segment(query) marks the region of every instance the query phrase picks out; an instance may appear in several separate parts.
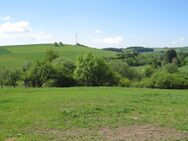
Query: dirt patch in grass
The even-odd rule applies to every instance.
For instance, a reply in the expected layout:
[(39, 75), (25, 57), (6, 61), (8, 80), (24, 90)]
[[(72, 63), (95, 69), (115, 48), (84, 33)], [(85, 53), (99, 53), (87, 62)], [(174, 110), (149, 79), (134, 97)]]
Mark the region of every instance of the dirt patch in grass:
[(49, 138), (50, 141), (91, 141), (96, 140), (101, 141), (99, 140), (104, 140), (104, 138), (102, 139), (101, 137), (103, 136), (99, 136), (98, 132), (89, 130), (89, 129), (80, 128), (77, 128), (73, 129), (69, 129), (65, 130), (57, 129), (47, 129), (35, 130), (33, 133), (33, 134)]
[(188, 132), (184, 132), (178, 131), (174, 129), (164, 128), (158, 127), (151, 125), (131, 125), (133, 126), (123, 127), (113, 128), (105, 127), (98, 129), (100, 130), (84, 128), (63, 129), (53, 129), (55, 128), (47, 129), (36, 129), (28, 132), (30, 133), (30, 134), (44, 137), (50, 140), (51, 141), (94, 141), (92, 140), (99, 141), (159, 141), (163, 140), (168, 141), (175, 141), (179, 140), (184, 141), (188, 141)]
[(5, 139), (5, 141), (16, 141), (16, 139), (14, 138), (9, 138)]
[(116, 141), (154, 141), (159, 141), (163, 140), (167, 141), (186, 140), (188, 139), (188, 133), (186, 132), (181, 132), (174, 129), (170, 129), (164, 128), (156, 127), (149, 125), (133, 125), (133, 126), (117, 128), (113, 129), (114, 128), (102, 128), (101, 127), (100, 132), (107, 140)]

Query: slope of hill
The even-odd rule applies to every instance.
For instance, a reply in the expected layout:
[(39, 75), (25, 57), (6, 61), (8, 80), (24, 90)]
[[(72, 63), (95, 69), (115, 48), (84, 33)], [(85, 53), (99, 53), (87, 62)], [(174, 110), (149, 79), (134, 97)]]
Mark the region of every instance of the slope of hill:
[(79, 56), (90, 52), (97, 56), (108, 57), (115, 56), (116, 53), (111, 51), (107, 51), (99, 49), (97, 49), (86, 47), (79, 46), (73, 45), (65, 45), (62, 47), (55, 47), (55, 45), (53, 44), (37, 44), (33, 45), (26, 45), (8, 46), (4, 46), (0, 47), (0, 67), (11, 68), (15, 68), (23, 65), (26, 63), (31, 62), (38, 59), (42, 59), (46, 52), (47, 51), (51, 49), (55, 50), (56, 51), (60, 54), (60, 56), (71, 59), (75, 59)]
[[(188, 47), (176, 47), (171, 49), (174, 49), (178, 52), (188, 52)], [(154, 51), (157, 52), (161, 51), (165, 51), (169, 48), (154, 48)]]

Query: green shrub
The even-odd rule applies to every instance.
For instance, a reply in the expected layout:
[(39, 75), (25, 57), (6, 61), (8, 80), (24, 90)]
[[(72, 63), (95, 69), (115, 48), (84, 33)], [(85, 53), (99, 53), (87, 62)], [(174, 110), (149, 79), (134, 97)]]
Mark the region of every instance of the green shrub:
[(156, 70), (152, 67), (150, 66), (148, 66), (144, 68), (143, 73), (143, 77), (151, 77), (151, 76), (155, 71)]
[(131, 85), (131, 81), (129, 79), (123, 78), (121, 80), (120, 78), (119, 85), (119, 86), (124, 87), (130, 87)]
[[(146, 87), (156, 88), (169, 89), (183, 89), (188, 88), (188, 83), (187, 74), (179, 73), (173, 73), (173, 74), (165, 72), (166, 71), (161, 71), (156, 73), (151, 77), (151, 78), (144, 83), (142, 84)], [(147, 82), (148, 81), (150, 82)]]
[(178, 69), (177, 65), (173, 64), (165, 64), (167, 65), (163, 66), (163, 70), (167, 72), (168, 73), (177, 73), (178, 71)]
[(52, 79), (47, 80), (45, 83), (43, 83), (42, 87), (55, 87), (56, 85), (56, 81)]
[(154, 86), (150, 78), (145, 78), (147, 79), (143, 79), (140, 83), (140, 87), (149, 88), (153, 88)]

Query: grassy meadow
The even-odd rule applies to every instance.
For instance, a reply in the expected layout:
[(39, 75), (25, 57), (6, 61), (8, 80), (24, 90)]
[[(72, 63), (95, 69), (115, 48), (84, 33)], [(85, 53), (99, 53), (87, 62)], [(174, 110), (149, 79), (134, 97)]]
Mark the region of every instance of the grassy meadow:
[(55, 45), (53, 44), (36, 44), (32, 45), (26, 45), (10, 46), (0, 47), (0, 67), (11, 68), (16, 68), (21, 67), (25, 64), (29, 62), (31, 62), (35, 60), (39, 60), (43, 58), (45, 54), (48, 50), (52, 49), (60, 54), (60, 56), (74, 60), (81, 55), (88, 54), (86, 53), (91, 53), (97, 56), (106, 57), (116, 56), (115, 55), (116, 53), (115, 52), (98, 49), (86, 47), (79, 46), (73, 45), (65, 45), (64, 43), (63, 47), (55, 47)]
[[(24, 89), (21, 82), (24, 77), (27, 77), (26, 73), (22, 73), (25, 74), (21, 80), (20, 76), (18, 87), (14, 89), (8, 85), (4, 85), (4, 88), (0, 89), (0, 141), (65, 141), (69, 140), (86, 141), (115, 141), (128, 140), (132, 141), (139, 140), (139, 141), (152, 140), (158, 141), (159, 140), (176, 140), (188, 141), (188, 90), (169, 90), (134, 88), (134, 84), (132, 88), (114, 87), (82, 87), (60, 88), (30, 88)], [(24, 64), (38, 60), (44, 59), (45, 54), (48, 50), (52, 49), (62, 57), (75, 61), (81, 55), (91, 53), (95, 56), (104, 58), (115, 57), (117, 52), (91, 48), (82, 46), (70, 45), (65, 45), (56, 48), (54, 44), (40, 44), (38, 45), (25, 45), (0, 47), (0, 68), (4, 67), (6, 69), (21, 68)], [(131, 66), (131, 68), (135, 68), (138, 72), (142, 72), (148, 66)], [(186, 65), (178, 69), (182, 72), (187, 72), (188, 69)], [(154, 55), (163, 50), (155, 50), (155, 52), (150, 53), (146, 53), (143, 55)], [(119, 65), (118, 68), (128, 68), (127, 66)], [(31, 76), (35, 75), (39, 68), (36, 67), (36, 71)], [(36, 79), (40, 77), (40, 73), (36, 78)], [(162, 78), (160, 82), (165, 82)], [(40, 67), (45, 70), (46, 67)], [(63, 82), (63, 85), (66, 81), (66, 78)], [(164, 84), (168, 86), (168, 82)], [(86, 59), (86, 64), (89, 62)], [(188, 48), (181, 48), (186, 50)]]
[[(10, 88), (0, 89), (0, 141), (43, 141), (52, 140), (56, 141), (67, 140), (112, 140), (124, 140), (120, 138), (111, 138), (111, 131), (108, 135), (108, 131), (118, 129), (117, 135), (120, 129), (124, 129), (126, 132), (126, 128), (137, 126), (137, 131), (139, 126), (147, 125), (152, 126), (152, 130), (158, 131), (154, 127), (164, 128), (166, 133), (169, 129), (178, 132), (187, 133), (188, 129), (188, 109), (187, 111), (188, 103), (188, 90), (169, 90), (147, 89), (131, 88), (105, 87), (91, 88), (93, 87), (81, 88), (77, 87), (73, 88), (43, 88), (37, 89), (33, 88), (27, 89), (18, 88), (14, 89)], [(184, 137), (178, 140), (188, 140), (188, 136), (182, 136)], [(134, 140), (136, 138), (126, 138)], [(164, 131), (160, 131), (161, 134)], [(173, 136), (171, 133), (169, 136)], [(163, 135), (160, 139), (164, 137)]]

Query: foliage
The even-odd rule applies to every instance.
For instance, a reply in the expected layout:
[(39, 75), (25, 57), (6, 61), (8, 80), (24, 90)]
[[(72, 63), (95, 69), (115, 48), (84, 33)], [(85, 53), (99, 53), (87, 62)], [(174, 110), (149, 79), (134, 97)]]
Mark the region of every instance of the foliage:
[[(107, 86), (138, 87), (161, 88), (166, 88), (175, 89), (173, 88), (183, 89), (188, 87), (187, 85), (188, 75), (185, 71), (179, 71), (178, 64), (176, 58), (181, 58), (178, 60), (185, 60), (187, 54), (179, 54), (172, 58), (172, 62), (167, 64), (162, 64), (163, 59), (164, 55), (169, 56), (174, 56), (172, 55), (167, 55), (169, 51), (153, 55), (154, 54), (149, 54), (145, 55), (130, 51), (128, 52), (123, 52), (121, 58), (113, 58), (105, 59), (101, 57), (95, 56), (91, 53), (86, 54), (79, 57), (75, 63), (75, 61), (60, 57), (59, 53), (57, 51), (50, 49), (46, 54), (43, 59), (37, 60), (35, 62), (29, 63), (24, 66), (18, 71), (1, 69), (0, 74), (0, 79), (1, 87), (5, 86), (13, 86), (15, 87), (18, 83), (21, 87), (24, 83), (24, 87), (60, 87), (83, 86)], [(138, 67), (134, 67), (137, 63)]]
[(167, 65), (163, 66), (163, 70), (167, 72), (168, 73), (177, 73), (178, 71), (178, 67), (174, 64), (165, 64)]
[(56, 42), (54, 43), (55, 47), (59, 47), (59, 44)]
[(173, 49), (168, 49), (165, 54), (164, 57), (164, 62), (165, 64), (170, 63), (174, 62), (173, 61), (173, 59), (177, 58), (177, 54), (175, 50)]
[(140, 53), (145, 52), (153, 52), (155, 50), (153, 48), (149, 48), (138, 46), (134, 46), (130, 47), (126, 48), (126, 49), (135, 51)]
[(152, 66), (148, 66), (144, 68), (143, 73), (143, 77), (147, 77), (147, 78), (152, 76), (152, 75), (155, 71), (155, 70)]
[(0, 71), (0, 87), (2, 88), (4, 84), (5, 78), (4, 69), (3, 67)]
[(74, 71), (76, 67), (74, 63), (71, 61), (67, 59), (63, 58), (58, 58), (52, 62), (52, 66), (53, 65), (55, 70), (56, 70), (55, 76), (56, 84), (57, 87), (64, 87), (73, 86), (77, 83), (76, 82), (73, 77)]
[(130, 80), (125, 78), (121, 78), (119, 81), (119, 86), (124, 87), (130, 87), (131, 85), (131, 81)]
[(117, 52), (119, 53), (123, 51), (123, 49), (121, 48), (103, 48), (103, 50), (105, 50)]
[(47, 61), (51, 62), (59, 57), (59, 54), (55, 51), (51, 49), (52, 50), (50, 50), (46, 52), (45, 61)]
[(30, 78), (32, 85), (33, 86), (38, 87), (42, 87), (43, 83), (44, 83), (50, 79), (53, 79), (54, 77), (55, 71), (52, 65), (48, 62), (44, 62), (36, 61), (32, 66), (30, 72)]
[(110, 70), (109, 70), (108, 66), (103, 59), (95, 57), (90, 53), (88, 54), (87, 54), (78, 58), (78, 60), (75, 72), (75, 77), (83, 84), (87, 86), (93, 85), (94, 86), (104, 85), (108, 85), (108, 81), (106, 79), (108, 75)]
[(16, 87), (17, 83), (17, 82), (20, 78), (20, 71), (18, 70), (13, 70), (15, 71), (10, 71), (8, 74), (7, 81), (7, 85), (11, 85), (9, 86), (13, 85), (11, 86)]
[(183, 73), (177, 73), (171, 74), (164, 71), (160, 71), (152, 75), (153, 76), (149, 79), (146, 79), (146, 80), (142, 82), (142, 86), (147, 87), (154, 88), (171, 89), (183, 89), (188, 88), (188, 78), (187, 80), (188, 76)]
[(130, 80), (140, 80), (141, 78), (140, 74), (133, 68), (130, 67), (126, 62), (119, 60), (114, 60), (110, 62), (110, 67), (112, 71), (120, 74), (121, 76), (126, 78)]
[(59, 46), (63, 47), (63, 43), (61, 42), (59, 42)]
[(46, 81), (42, 84), (42, 87), (56, 87), (56, 80), (52, 79), (50, 79)]

